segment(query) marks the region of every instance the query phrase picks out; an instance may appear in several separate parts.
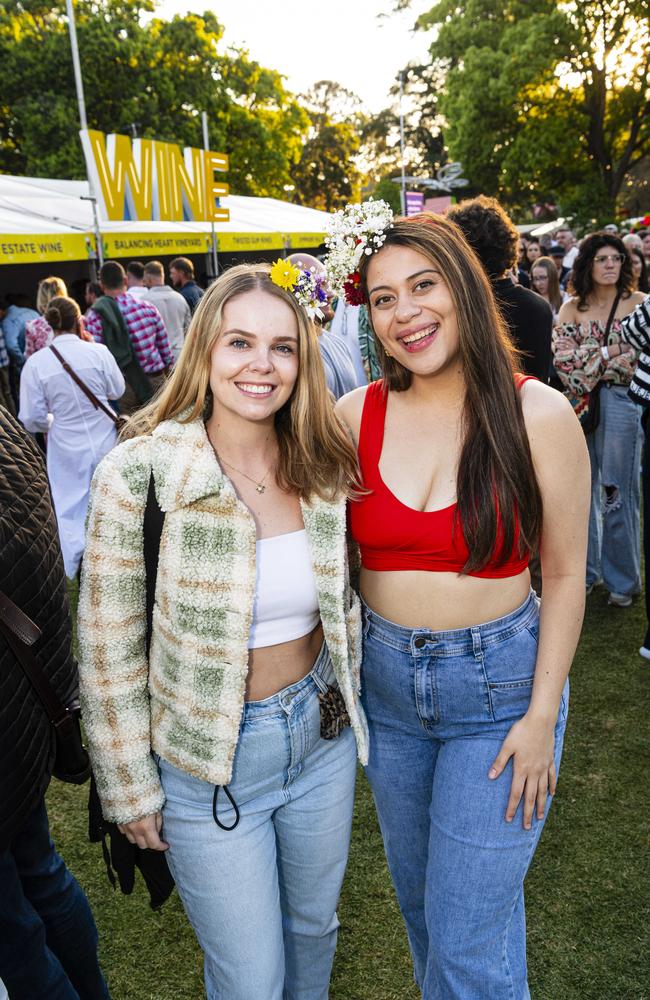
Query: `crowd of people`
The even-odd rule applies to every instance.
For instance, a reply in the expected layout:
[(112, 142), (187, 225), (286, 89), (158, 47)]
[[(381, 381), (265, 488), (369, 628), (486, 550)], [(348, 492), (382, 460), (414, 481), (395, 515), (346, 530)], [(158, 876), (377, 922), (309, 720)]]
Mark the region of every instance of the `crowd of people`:
[[(336, 908), (349, 848), (357, 758), (365, 766), (411, 951), (414, 975), (424, 1000), (528, 997), (523, 883), (555, 793), (568, 710), (568, 678), (588, 594), (603, 585), (611, 605), (624, 610), (642, 591), (640, 552), (641, 457), (645, 517), (649, 518), (650, 302), (646, 298), (650, 231), (621, 239), (611, 226), (577, 240), (569, 228), (557, 228), (550, 243), (521, 237), (498, 201), (479, 196), (437, 215), (395, 218), (382, 201), (349, 207), (335, 216), (322, 258), (299, 253), (275, 263), (232, 266), (203, 293), (185, 257), (171, 264), (107, 261), (86, 289), (85, 315), (56, 276), (40, 282), (35, 310), (0, 302), (0, 495), (8, 497), (1, 523), (0, 655), (9, 690), (25, 707), (24, 733), (0, 770), (0, 867), (12, 897), (0, 903), (0, 974), (12, 1000), (107, 1000), (108, 989), (97, 964), (97, 932), (87, 902), (50, 842), (43, 796), (55, 763), (56, 739), (32, 736), (45, 717), (10, 634), (23, 615), (43, 638), (33, 648), (67, 705), (76, 688), (64, 578), (79, 578), (80, 699), (101, 813), (129, 843), (165, 861), (202, 948), (208, 1000), (325, 1000), (339, 928)], [(51, 515), (40, 455), (44, 449), (56, 523)], [(46, 594), (34, 592), (46, 563)], [(650, 633), (639, 651), (650, 660)]]

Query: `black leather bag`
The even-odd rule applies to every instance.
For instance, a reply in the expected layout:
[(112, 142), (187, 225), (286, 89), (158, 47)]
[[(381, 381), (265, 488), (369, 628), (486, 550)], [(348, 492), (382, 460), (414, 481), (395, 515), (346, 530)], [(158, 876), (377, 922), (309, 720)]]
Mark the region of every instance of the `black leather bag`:
[(9, 597), (0, 591), (0, 631), (24, 671), (43, 707), (54, 730), (56, 741), (56, 750), (53, 773), (56, 778), (66, 783), (83, 784), (90, 776), (90, 761), (81, 736), (79, 701), (75, 699), (67, 706), (62, 702), (35, 658), (32, 648), (41, 636), (40, 629)]

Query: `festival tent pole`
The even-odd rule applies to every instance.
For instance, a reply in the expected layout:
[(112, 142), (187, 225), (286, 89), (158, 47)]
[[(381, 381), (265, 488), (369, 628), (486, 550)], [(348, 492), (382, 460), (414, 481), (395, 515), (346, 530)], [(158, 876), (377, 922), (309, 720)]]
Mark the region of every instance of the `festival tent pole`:
[[(88, 127), (86, 112), (85, 99), (77, 39), (73, 0), (66, 0), (70, 40), (81, 129), (86, 131)], [(96, 245), (97, 258), (101, 267), (103, 263), (103, 248), (97, 209), (97, 201), (90, 175), (87, 173), (89, 192), (88, 200), (92, 203), (93, 223)]]
[[(214, 221), (211, 226), (212, 263), (213, 261), (214, 278), (218, 278), (218, 261), (217, 244)], [(205, 153), (209, 152), (208, 120), (206, 111), (202, 111), (201, 115), (202, 121), (203, 140)]]

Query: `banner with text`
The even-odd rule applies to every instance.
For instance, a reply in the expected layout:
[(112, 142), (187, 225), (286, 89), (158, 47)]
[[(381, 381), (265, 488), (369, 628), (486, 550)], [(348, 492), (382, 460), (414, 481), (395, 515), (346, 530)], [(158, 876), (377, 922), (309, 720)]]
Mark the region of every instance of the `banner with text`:
[(229, 162), (225, 154), (189, 147), (182, 151), (178, 145), (149, 139), (131, 139), (127, 136), (116, 134), (107, 135), (95, 130), (80, 130), (80, 135), (89, 177), (96, 194), (101, 218), (111, 221), (150, 221), (155, 220), (211, 222), (225, 222), (229, 220), (229, 211), (219, 206), (219, 198), (228, 194), (228, 184), (215, 182), (215, 172), (227, 171)]

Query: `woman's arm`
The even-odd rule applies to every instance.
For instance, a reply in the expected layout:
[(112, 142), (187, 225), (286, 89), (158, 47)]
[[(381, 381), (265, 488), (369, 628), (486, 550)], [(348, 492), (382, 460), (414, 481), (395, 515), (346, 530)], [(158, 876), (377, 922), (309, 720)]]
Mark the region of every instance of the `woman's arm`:
[(621, 336), (624, 341), (639, 351), (647, 352), (650, 348), (650, 296), (636, 306), (633, 312), (629, 313), (621, 322)]
[(538, 819), (543, 817), (548, 791), (555, 792), (554, 733), (562, 693), (579, 639), (584, 614), (587, 535), (591, 486), (589, 458), (583, 433), (570, 405), (561, 394), (539, 383), (528, 382), (522, 389), (522, 404), (535, 469), (542, 497), (544, 516), (540, 550), (542, 569), (543, 591), (541, 603), (539, 644), (531, 702), (526, 715), (513, 726), (503, 744), (490, 773), (491, 779), (499, 776), (509, 759), (513, 757), (513, 778), (506, 819), (512, 821), (522, 794), (524, 799), (524, 826), (529, 828), (536, 805)]
[(582, 394), (591, 391), (599, 381), (606, 367), (606, 361), (602, 353), (600, 343), (590, 335), (588, 324), (582, 325), (578, 322), (562, 322), (562, 317), (565, 307), (561, 308), (557, 324), (552, 333), (552, 350), (554, 367), (563, 384), (572, 392)]
[(340, 398), (336, 403), (334, 408), (337, 415), (347, 429), (353, 441), (355, 448), (358, 446), (359, 434), (361, 421), (367, 386), (362, 386), (348, 393)]
[(27, 431), (33, 433), (49, 431), (49, 407), (45, 395), (43, 385), (33, 362), (29, 361), (24, 367), (21, 374), (19, 397), (19, 411), (18, 418)]
[(149, 438), (136, 438), (117, 447), (99, 464), (92, 482), (78, 611), (80, 690), (84, 723), (103, 813), (106, 820), (126, 824), (147, 817), (155, 824), (154, 816), (163, 805), (164, 797), (156, 767), (151, 754), (147, 656), (146, 651), (145, 573), (143, 543), (143, 520), (150, 474)]

